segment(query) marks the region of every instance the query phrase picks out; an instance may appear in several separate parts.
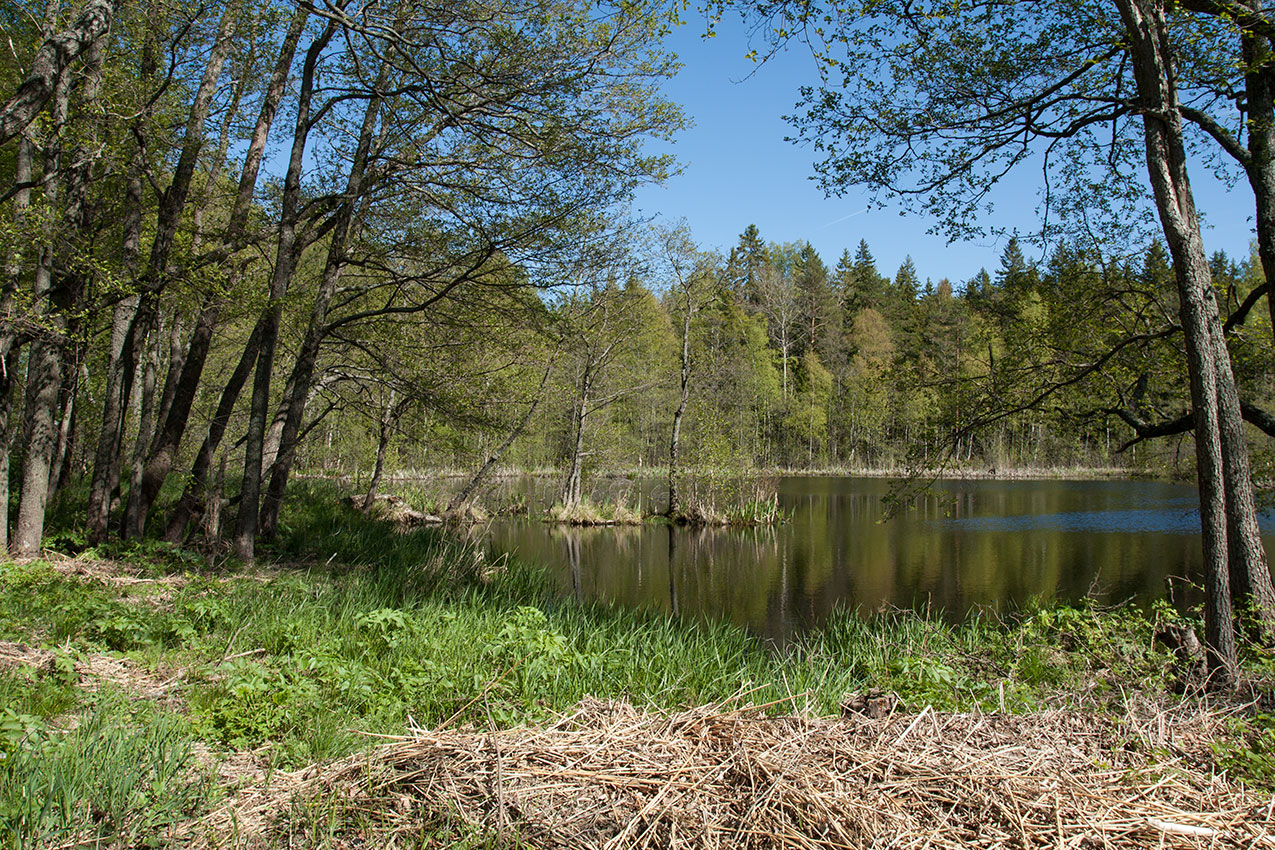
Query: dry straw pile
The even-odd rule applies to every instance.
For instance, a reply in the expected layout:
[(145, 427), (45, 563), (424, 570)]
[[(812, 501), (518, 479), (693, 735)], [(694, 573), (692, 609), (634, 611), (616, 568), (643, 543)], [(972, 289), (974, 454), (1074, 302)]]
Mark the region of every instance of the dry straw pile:
[(241, 846), (296, 846), (298, 824), (283, 813), (330, 804), (351, 846), (399, 847), (424, 824), (445, 817), (514, 844), (539, 848), (738, 848), (1015, 847), (1081, 848), (1214, 847), (1275, 848), (1275, 800), (1217, 776), (1189, 754), (1206, 746), (1210, 715), (1113, 720), (1072, 712), (1046, 712), (1024, 717), (976, 714), (942, 715), (929, 710), (880, 718), (766, 717), (755, 709), (728, 710), (716, 705), (669, 715), (637, 710), (624, 703), (587, 701), (549, 726), (501, 731), (474, 729), (419, 732), (345, 761), (277, 778), (271, 789), (243, 793), (201, 825), (203, 835)]

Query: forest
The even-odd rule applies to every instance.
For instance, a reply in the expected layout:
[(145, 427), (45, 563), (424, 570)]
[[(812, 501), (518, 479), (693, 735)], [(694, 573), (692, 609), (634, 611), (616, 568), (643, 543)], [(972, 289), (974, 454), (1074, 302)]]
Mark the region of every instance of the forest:
[[(882, 843), (1254, 847), (1273, 840), (1275, 590), (1260, 528), (1275, 470), (1275, 15), (1260, 0), (912, 0), (908, 2), (443, 0), (50, 0), (0, 7), (0, 553), (0, 843), (17, 847), (872, 846)], [(546, 567), (489, 548), (480, 523), (500, 475), (552, 480), (560, 520), (587, 506), (596, 481), (650, 479), (668, 495), (661, 515), (633, 515), (630, 542), (665, 560), (668, 598), (676, 599), (674, 556), (711, 548), (692, 501), (697, 479), (815, 473), (890, 476), (904, 493), (941, 477), (1108, 476), (1193, 481), (1189, 547), (1193, 600), (1100, 607), (1091, 599), (945, 617), (945, 611), (839, 608), (780, 647), (723, 620), (702, 622), (555, 594)], [(644, 218), (631, 205), (638, 188), (671, 180), (681, 165), (662, 150), (693, 121), (664, 89), (680, 67), (666, 40), (679, 25), (713, 30), (738, 15), (757, 63), (794, 49), (819, 65), (788, 120), (828, 195), (864, 188), (953, 239), (991, 236), (986, 268), (970, 279), (921, 279), (913, 260), (881, 269), (866, 238), (822, 258), (808, 240), (776, 240), (745, 219), (729, 249), (707, 248), (675, 210)], [(1187, 174), (1209, 167), (1253, 207), (1249, 256), (1210, 251)], [(404, 481), (449, 482), (430, 527), (395, 527), (368, 509)], [(1012, 179), (1040, 188), (1040, 221), (998, 232), (983, 221), (995, 189)], [(809, 566), (760, 533), (778, 564), (769, 577), (786, 606)], [(964, 574), (1025, 572), (1047, 559), (1021, 546), (1012, 564), (977, 563)], [(707, 588), (761, 581), (721, 563)], [(958, 532), (966, 567), (986, 551)], [(887, 536), (870, 548), (883, 563), (899, 547)], [(764, 497), (762, 524), (786, 518)]]
[[(1184, 258), (1174, 232), (1147, 228), (1146, 195), (1120, 194), (1131, 176), (1128, 150), (1111, 148), (1111, 196), (1080, 200), (1085, 229), (1054, 226), (1032, 244), (1006, 233), (1001, 254), (971, 280), (920, 280), (910, 258), (897, 271), (879, 270), (866, 241), (824, 259), (807, 242), (773, 243), (747, 222), (728, 256), (703, 250), (684, 223), (635, 219), (624, 204), (637, 186), (665, 179), (677, 165), (646, 146), (675, 136), (687, 119), (659, 88), (678, 67), (661, 40), (673, 20), (660, 5), (500, 4), (294, 6), (275, 2), (116, 4), (95, 0), (77, 7), (7, 8), (5, 28), (23, 48), (4, 61), (1, 155), (5, 170), (0, 499), (10, 506), (1, 541), (17, 556), (39, 552), (47, 513), (63, 493), (82, 508), (85, 540), (158, 538), (225, 545), (243, 561), (275, 536), (290, 480), (306, 475), (354, 480), (372, 496), (385, 472), (450, 473), (470, 479), (457, 502), (478, 501), (493, 470), (557, 470), (567, 508), (582, 501), (589, 476), (620, 470), (664, 470), (675, 502), (677, 478), (689, 470), (965, 471), (986, 474), (1098, 468), (1192, 478), (1199, 345), (1183, 275), (1205, 275), (1237, 395), (1222, 422), (1249, 445), (1243, 481), (1271, 479), (1272, 344), (1263, 226), (1251, 257)], [(1128, 135), (1127, 102), (1117, 97), (1064, 132), (1034, 113), (968, 111), (956, 137), (907, 114), (907, 104), (932, 97), (912, 66), (897, 67), (890, 101), (907, 120), (876, 133), (878, 173), (836, 139), (856, 139), (855, 104), (802, 92), (810, 109), (797, 128), (827, 127), (819, 170), (830, 192), (853, 178), (907, 195), (899, 181), (969, 156), (968, 174), (935, 181), (923, 203), (952, 233), (971, 226), (965, 197), (986, 192), (986, 169), (1018, 126), (1086, 152), (1103, 149), (1085, 135), (1101, 119)], [(1200, 110), (1198, 98), (1182, 109), (1256, 175), (1257, 159)], [(782, 43), (784, 17), (808, 13), (781, 3), (755, 23)], [(1114, 225), (1129, 204), (1142, 204), (1141, 227)], [(848, 24), (842, 40), (856, 50), (873, 47)], [(1074, 221), (1076, 205), (1057, 201), (1062, 222)], [(987, 63), (979, 44), (959, 47)]]

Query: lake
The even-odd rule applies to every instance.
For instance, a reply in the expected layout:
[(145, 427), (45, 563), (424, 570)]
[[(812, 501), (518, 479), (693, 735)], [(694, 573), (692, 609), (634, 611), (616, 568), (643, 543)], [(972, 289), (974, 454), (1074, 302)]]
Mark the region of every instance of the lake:
[[(502, 519), (492, 524), (492, 548), (548, 565), (562, 594), (646, 607), (695, 618), (723, 618), (778, 642), (820, 624), (835, 608), (930, 607), (951, 619), (981, 608), (1003, 609), (1039, 599), (1075, 601), (1088, 596), (1105, 603), (1171, 598), (1179, 607), (1199, 601), (1186, 579), (1199, 580), (1201, 549), (1196, 491), (1192, 485), (1145, 481), (941, 481), (887, 520), (886, 500), (896, 482), (882, 478), (786, 477), (777, 480), (779, 501), (792, 518), (782, 525), (754, 528), (671, 528), (655, 523), (637, 527), (571, 528), (530, 520)], [(664, 484), (654, 479), (602, 482), (601, 496), (627, 495), (629, 502), (657, 503)], [(541, 479), (524, 485), (532, 505), (550, 500), (556, 480)], [(1275, 516), (1262, 516), (1266, 551), (1275, 551)]]

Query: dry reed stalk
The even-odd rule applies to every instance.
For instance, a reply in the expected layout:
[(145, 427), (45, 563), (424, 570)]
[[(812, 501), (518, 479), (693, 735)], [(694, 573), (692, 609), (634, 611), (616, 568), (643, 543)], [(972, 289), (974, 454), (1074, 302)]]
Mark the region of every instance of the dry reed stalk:
[[(477, 832), (515, 837), (521, 846), (552, 848), (714, 848), (1037, 847), (1066, 848), (1218, 847), (1275, 848), (1273, 801), (1202, 767), (1198, 759), (1157, 759), (1150, 748), (1130, 745), (1129, 727), (1108, 718), (1058, 710), (1021, 717), (933, 712), (880, 718), (764, 717), (753, 709), (725, 710), (720, 704), (667, 715), (638, 711), (626, 703), (587, 700), (553, 723), (540, 728), (423, 730), (350, 759), (276, 778), (275, 787), (243, 793), (205, 820), (198, 831), (212, 846), (236, 824), (235, 845), (298, 846), (292, 828), (280, 815), (296, 800), (325, 801), (362, 815), (361, 838), (370, 843), (368, 820), (382, 841), (440, 818), (458, 819)], [(1166, 716), (1141, 727), (1170, 749), (1208, 738), (1215, 715)]]

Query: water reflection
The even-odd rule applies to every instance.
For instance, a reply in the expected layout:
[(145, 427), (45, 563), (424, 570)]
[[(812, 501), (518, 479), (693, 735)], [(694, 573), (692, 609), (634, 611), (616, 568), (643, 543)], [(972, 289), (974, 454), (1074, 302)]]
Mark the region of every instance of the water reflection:
[[(724, 618), (781, 642), (798, 630), (819, 625), (838, 604), (867, 608), (929, 605), (957, 618), (976, 607), (999, 607), (1045, 596), (1068, 601), (1091, 595), (1105, 602), (1162, 598), (1172, 577), (1197, 577), (1201, 556), (1194, 493), (1189, 486), (1151, 482), (942, 482), (894, 519), (885, 520), (885, 500), (892, 482), (877, 479), (791, 478), (780, 480), (780, 502), (793, 518), (782, 526), (742, 529), (692, 529), (650, 525), (640, 527), (568, 528), (524, 520), (497, 521), (492, 527), (493, 547), (550, 565), (562, 593), (585, 599), (603, 599), (696, 617)], [(1263, 532), (1275, 531), (1275, 522), (1267, 515)], [(539, 484), (527, 481), (528, 495), (534, 498)], [(613, 496), (622, 485), (608, 481)]]

